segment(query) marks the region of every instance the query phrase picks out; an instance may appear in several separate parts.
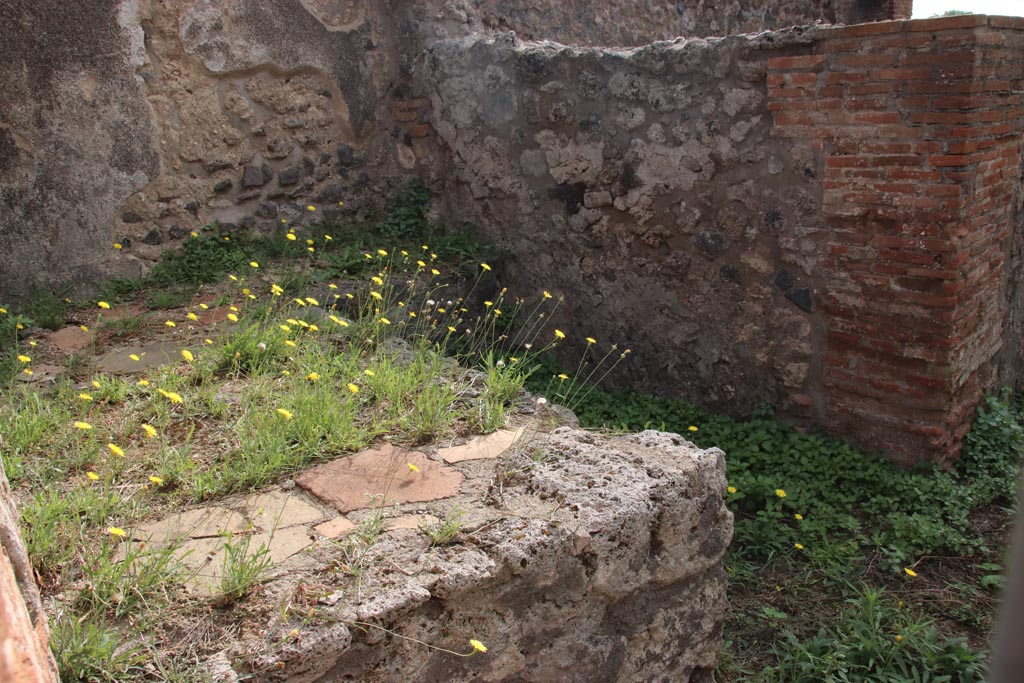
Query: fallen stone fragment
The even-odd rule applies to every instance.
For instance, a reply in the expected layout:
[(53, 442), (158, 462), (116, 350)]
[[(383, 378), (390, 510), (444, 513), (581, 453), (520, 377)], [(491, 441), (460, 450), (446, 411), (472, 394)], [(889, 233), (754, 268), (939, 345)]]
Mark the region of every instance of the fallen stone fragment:
[(397, 503), (422, 502), (443, 499), (457, 494), (464, 477), (462, 473), (448, 466), (431, 460), (421, 453), (386, 445), (335, 460), (307, 471), (295, 478), (297, 484), (342, 513), (360, 509), (391, 505)]
[(437, 450), (438, 455), (450, 464), (468, 460), (487, 459), (497, 458), (522, 437), (524, 430), (521, 428), (515, 431), (507, 430), (499, 430), (487, 435), (474, 437), (464, 444), (447, 448)]

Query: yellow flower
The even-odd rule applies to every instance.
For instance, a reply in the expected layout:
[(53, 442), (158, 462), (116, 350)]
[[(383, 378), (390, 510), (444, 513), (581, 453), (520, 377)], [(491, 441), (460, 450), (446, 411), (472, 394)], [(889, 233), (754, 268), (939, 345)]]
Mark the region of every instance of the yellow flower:
[(163, 484), (164, 483), (163, 479), (157, 476), (149, 476), (149, 480), (154, 484), (159, 486)]
[(101, 388), (101, 386), (100, 382), (96, 380), (92, 380), (91, 383), (93, 387), (97, 389)]
[(271, 291), (274, 296), (280, 296), (284, 290), (280, 286), (276, 284), (272, 284)]
[(898, 634), (895, 636), (895, 640), (897, 643), (901, 643), (903, 639), (903, 636)]
[(424, 268), (426, 267), (426, 263), (425, 262), (421, 260), (417, 260), (417, 264), (420, 268)]
[(555, 328), (554, 332), (554, 336), (558, 339), (565, 339), (565, 334), (560, 330)]
[(114, 243), (113, 246), (116, 250), (118, 250), (122, 249), (123, 245), (120, 243)]
[(230, 313), (227, 315), (227, 319), (233, 322), (238, 322), (238, 317), (235, 313)]
[(370, 280), (379, 286), (383, 286), (384, 282), (381, 278), (377, 276), (373, 276)]
[(387, 318), (383, 317), (381, 317), (378, 322), (385, 325), (390, 325), (391, 321)]
[(307, 375), (306, 379), (310, 381), (317, 381), (321, 378), (319, 374), (315, 372), (311, 372), (311, 373)]
[(328, 286), (328, 288), (333, 290), (336, 289), (337, 289), (337, 285), (334, 283), (329, 283)]
[(332, 236), (328, 234), (324, 234), (324, 239), (327, 241), (331, 241), (333, 240)]
[(490, 266), (486, 263), (480, 263), (481, 266), (484, 271), (490, 271), (492, 270)]
[(431, 271), (432, 275), (437, 276), (441, 275), (440, 274), (440, 271), (436, 269), (431, 269)]
[(736, 494), (738, 490), (735, 486), (728, 486), (726, 491), (730, 494)]
[(30, 368), (26, 368), (22, 371), (24, 375), (28, 375), (30, 376), (34, 374), (34, 371)]
[(794, 543), (794, 548), (796, 548), (798, 550), (804, 550), (804, 546), (802, 544), (798, 543)]
[(171, 392), (161, 389), (157, 391), (173, 403), (182, 403), (183, 401), (182, 397), (176, 392)]
[(88, 471), (86, 474), (87, 478), (92, 481), (98, 481), (99, 479), (99, 475), (92, 471)]
[(491, 301), (484, 301), (484, 305), (489, 308), (489, 307), (493, 306), (493, 302)]
[(89, 330), (89, 328), (85, 325), (84, 324), (79, 326), (82, 331), (84, 331), (88, 332)]
[(204, 310), (208, 310), (209, 306), (208, 305), (204, 303), (200, 303), (199, 306), (200, 308)]
[(137, 361), (135, 362), (141, 361), (141, 357), (134, 353), (129, 355), (129, 358), (133, 361)]
[(286, 233), (286, 238), (291, 241), (295, 241), (297, 239), (296, 235), (292, 233), (288, 233), (287, 235)]
[(376, 253), (380, 256), (387, 256), (388, 254), (387, 250), (382, 249), (378, 249)]
[(919, 575), (912, 569), (908, 568), (904, 568), (904, 572), (909, 576), (912, 577), (916, 577)]
[(123, 529), (116, 527), (109, 527), (107, 530), (110, 534), (120, 538), (124, 538), (127, 534)]
[(688, 427), (688, 431), (692, 432), (696, 432), (700, 430), (699, 429), (697, 426), (692, 426), (692, 425)]
[(416, 473), (420, 472), (420, 470), (415, 464), (411, 463), (407, 463), (407, 465), (411, 473)]
[(191, 237), (195, 238), (199, 236), (199, 233), (196, 231), (191, 231), (190, 236), (191, 234)]
[(306, 302), (301, 299), (295, 298), (297, 299), (293, 299), (294, 302), (301, 307), (305, 307), (306, 306)]
[(590, 345), (596, 344), (596, 339), (595, 339), (591, 337), (587, 337), (586, 340), (589, 346)]
[(552, 296), (547, 290), (543, 291), (543, 298), (546, 299), (550, 299), (553, 297)]
[(86, 422), (82, 421), (74, 421), (74, 427), (81, 430), (89, 430), (94, 429), (92, 425)]
[(353, 383), (348, 383), (347, 386), (348, 390), (353, 394), (357, 394), (359, 391), (359, 386)]
[(280, 415), (286, 420), (293, 420), (293, 413), (283, 408), (276, 408), (276, 412)]
[(285, 340), (284, 343), (287, 346), (292, 347), (296, 347), (296, 342), (295, 342), (291, 340)]
[(795, 515), (794, 513), (794, 518), (798, 521), (803, 521), (803, 519), (804, 519), (802, 515), (798, 513), (796, 513)]
[(25, 363), (30, 363), (32, 359), (29, 356), (25, 355), (18, 355), (17, 358), (20, 362)]
[(233, 312), (238, 312), (239, 309), (235, 306), (234, 307), (233, 305), (229, 307), (229, 310)]
[(93, 400), (93, 396), (85, 392), (81, 392), (78, 396), (79, 399), (85, 401), (91, 401)]
[(124, 457), (125, 453), (123, 449), (113, 443), (108, 443), (107, 446), (111, 453), (115, 455), (120, 457)]
[(8, 312), (8, 310), (6, 308), (2, 307), (0, 307), (0, 314), (7, 314)]
[(416, 313), (412, 311), (409, 311), (409, 316), (410, 318), (414, 318), (417, 317)]
[(192, 353), (186, 349), (181, 350), (181, 355), (186, 362), (190, 363), (194, 361), (194, 357)]
[(364, 371), (364, 375), (371, 377), (375, 376), (375, 372), (373, 370), (369, 369), (365, 369)]
[(570, 378), (566, 373), (562, 373), (557, 376), (560, 380), (564, 381)]
[(257, 269), (259, 268), (259, 266), (258, 262), (254, 261), (251, 261), (249, 264), (252, 268)]
[(334, 315), (330, 315), (329, 317), (332, 321), (340, 326), (345, 327), (349, 326), (348, 322)]
[(238, 281), (238, 277), (233, 274), (229, 274), (228, 277), (230, 280), (234, 281)]
[(775, 495), (780, 498), (784, 498), (787, 496), (786, 492), (782, 489), (780, 488), (775, 490)]
[(110, 309), (111, 307), (109, 303), (105, 301), (100, 301), (97, 304), (99, 308), (105, 309)]
[(152, 426), (148, 424), (144, 424), (140, 426), (146, 434), (147, 438), (155, 438), (158, 433), (156, 429)]
[(213, 341), (211, 339), (207, 338), (205, 340), (204, 338), (204, 343), (208, 345), (212, 345), (213, 343)]
[(316, 210), (315, 206), (311, 205), (306, 206), (307, 210), (312, 212)]
[(138, 385), (144, 387), (149, 385), (149, 381), (145, 379), (141, 379), (138, 381)]
[(319, 329), (317, 325), (313, 324), (310, 324), (306, 326), (308, 330), (314, 332), (319, 331)]
[(469, 642), (475, 652), (487, 653), (487, 647), (480, 641), (472, 638)]
[(306, 296), (305, 301), (311, 305), (315, 306), (319, 306), (319, 301), (312, 297), (307, 297)]
[(455, 327), (451, 326), (447, 326), (449, 327), (447, 328), (449, 332), (454, 333), (457, 331)]
[(175, 327), (176, 327), (176, 323), (170, 320), (169, 320), (165, 322), (165, 325), (172, 328)]

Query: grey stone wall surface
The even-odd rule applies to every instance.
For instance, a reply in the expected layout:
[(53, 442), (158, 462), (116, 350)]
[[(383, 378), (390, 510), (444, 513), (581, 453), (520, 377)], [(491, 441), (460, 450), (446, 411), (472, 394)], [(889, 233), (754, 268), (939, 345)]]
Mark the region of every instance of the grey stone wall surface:
[(433, 123), (455, 160), (450, 174), (440, 179), (452, 214), (470, 218), (516, 257), (507, 269), (512, 291), (564, 294), (567, 301), (556, 324), (581, 346), (585, 335), (633, 349), (630, 384), (646, 391), (680, 391), (698, 404), (733, 413), (746, 413), (762, 402), (782, 405), (811, 381), (822, 327), (813, 306), (814, 274), (825, 245), (812, 237), (821, 218), (820, 152), (812, 146), (773, 137), (766, 100), (765, 60), (780, 48), (810, 40), (811, 31), (793, 31), (718, 39), (683, 39), (627, 50), (568, 47), (548, 42), (523, 43), (511, 34), (441, 42), (430, 49), (424, 64), (426, 81), (432, 84)]

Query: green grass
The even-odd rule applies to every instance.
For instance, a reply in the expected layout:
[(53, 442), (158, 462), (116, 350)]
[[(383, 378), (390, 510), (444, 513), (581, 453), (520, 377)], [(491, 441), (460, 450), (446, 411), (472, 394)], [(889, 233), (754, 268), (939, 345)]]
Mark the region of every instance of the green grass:
[[(956, 469), (946, 472), (926, 465), (911, 471), (900, 469), (881, 456), (863, 453), (830, 436), (799, 431), (778, 422), (767, 409), (744, 421), (712, 414), (683, 402), (630, 393), (611, 394), (595, 389), (576, 409), (583, 425), (634, 430), (653, 428), (681, 433), (702, 447), (720, 446), (727, 455), (729, 489), (726, 501), (735, 514), (735, 536), (726, 560), (734, 609), (725, 635), (730, 642), (718, 671), (718, 680), (770, 682), (853, 681), (980, 681), (984, 667), (983, 649), (991, 626), (997, 589), (1001, 582), (1001, 547), (991, 544), (972, 524), (973, 515), (986, 511), (1009, 521), (1024, 448), (1024, 403), (1008, 396), (990, 396), (982, 406)], [(537, 376), (530, 381), (539, 389), (545, 380)]]

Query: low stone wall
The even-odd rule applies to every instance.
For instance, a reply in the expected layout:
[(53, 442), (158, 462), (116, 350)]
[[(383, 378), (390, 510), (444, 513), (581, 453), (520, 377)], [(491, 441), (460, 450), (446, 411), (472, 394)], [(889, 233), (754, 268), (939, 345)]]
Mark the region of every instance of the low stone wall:
[[(727, 608), (722, 558), (731, 537), (732, 516), (724, 506), (724, 455), (716, 449), (700, 451), (677, 435), (653, 432), (613, 438), (562, 428), (522, 440), (498, 460), (468, 460), (455, 465), (466, 477), (456, 497), (431, 503), (434, 515), (459, 507), (465, 514), (457, 545), (432, 548), (415, 528), (383, 534), (364, 561), (361, 573), (319, 600), (316, 621), (287, 636), (290, 624), (272, 621), (256, 635), (252, 632), (209, 664), (226, 681), (234, 674), (255, 676), (252, 680), (326, 683), (338, 681), (569, 681), (573, 682), (662, 680), (711, 683)], [(265, 587), (267, 604), (298, 604), (316, 582), (332, 580), (330, 570), (313, 568), (314, 557), (298, 555), (277, 570), (281, 577)], [(483, 643), (488, 652), (461, 658), (436, 647), (469, 654), (471, 638)], [(414, 512), (421, 505), (405, 504), (395, 514)]]

